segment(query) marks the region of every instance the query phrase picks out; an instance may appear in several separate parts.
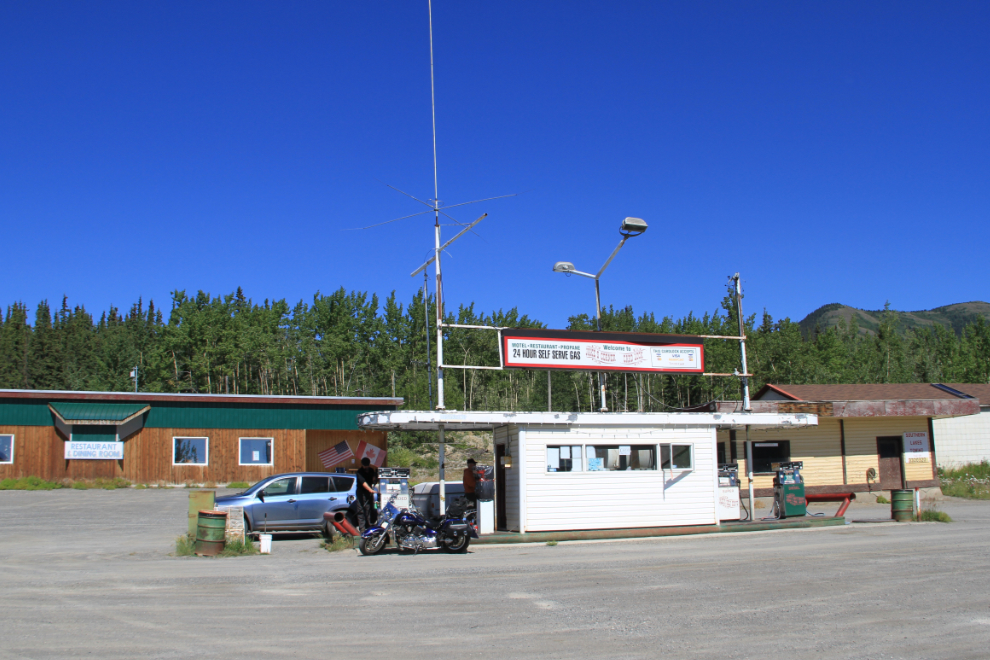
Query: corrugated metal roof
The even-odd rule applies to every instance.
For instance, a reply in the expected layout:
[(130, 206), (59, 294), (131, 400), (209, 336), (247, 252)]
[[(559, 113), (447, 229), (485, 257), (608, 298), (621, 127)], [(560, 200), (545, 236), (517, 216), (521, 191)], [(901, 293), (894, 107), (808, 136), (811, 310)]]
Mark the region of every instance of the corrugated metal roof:
[(945, 385), (962, 392), (970, 396), (976, 397), (980, 402), (984, 406), (990, 405), (990, 384), (953, 383), (946, 383)]
[(896, 400), (957, 400), (959, 398), (926, 382), (906, 384), (769, 384), (753, 398), (760, 399), (766, 390), (772, 390), (796, 400), (805, 401), (873, 401)]
[(49, 404), (52, 409), (67, 423), (104, 422), (122, 422), (150, 407), (145, 404), (122, 404), (97, 402), (75, 403), (58, 402)]

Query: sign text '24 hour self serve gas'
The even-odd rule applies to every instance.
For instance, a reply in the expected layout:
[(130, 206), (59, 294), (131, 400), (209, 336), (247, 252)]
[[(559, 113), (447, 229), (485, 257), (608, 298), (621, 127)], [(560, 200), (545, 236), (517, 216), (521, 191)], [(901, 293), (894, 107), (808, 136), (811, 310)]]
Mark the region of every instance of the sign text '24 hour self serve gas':
[(577, 331), (507, 329), (502, 331), (503, 353), (503, 366), (509, 368), (599, 370), (672, 373), (702, 373), (704, 369), (704, 349), (698, 338), (678, 335), (655, 335), (643, 333), (604, 333)]

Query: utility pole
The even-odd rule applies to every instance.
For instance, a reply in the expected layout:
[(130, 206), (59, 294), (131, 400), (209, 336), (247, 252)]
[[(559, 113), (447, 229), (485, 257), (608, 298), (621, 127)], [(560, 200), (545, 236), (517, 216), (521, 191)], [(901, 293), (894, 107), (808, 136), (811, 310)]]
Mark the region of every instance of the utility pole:
[(134, 367), (130, 373), (130, 377), (134, 380), (134, 392), (138, 394), (139, 376), (139, 370), (138, 366), (134, 366)]
[(742, 298), (740, 274), (738, 272), (733, 275), (737, 312), (738, 329), (740, 340), (741, 362), (742, 371), (741, 380), (743, 391), (743, 408), (747, 413), (752, 411), (750, 400), (748, 377), (748, 370), (746, 350), (745, 329), (741, 299)]

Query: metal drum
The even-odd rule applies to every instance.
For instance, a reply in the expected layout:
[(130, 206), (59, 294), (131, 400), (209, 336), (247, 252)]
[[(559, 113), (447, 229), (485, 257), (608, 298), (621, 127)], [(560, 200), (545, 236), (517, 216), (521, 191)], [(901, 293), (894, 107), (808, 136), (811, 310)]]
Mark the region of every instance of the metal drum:
[(906, 489), (891, 490), (891, 515), (894, 520), (898, 522), (911, 522), (914, 518), (914, 491)]
[(215, 556), (223, 550), (225, 545), (225, 534), (227, 515), (227, 511), (199, 510), (197, 529), (195, 544), (195, 554), (202, 556)]

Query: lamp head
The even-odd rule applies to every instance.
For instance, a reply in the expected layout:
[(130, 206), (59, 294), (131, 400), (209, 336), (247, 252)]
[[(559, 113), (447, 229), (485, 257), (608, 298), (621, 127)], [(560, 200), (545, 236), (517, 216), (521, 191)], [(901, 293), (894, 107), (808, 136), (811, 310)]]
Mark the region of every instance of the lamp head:
[(623, 221), (620, 227), (620, 233), (627, 237), (635, 236), (644, 233), (647, 229), (648, 225), (643, 219), (631, 217), (627, 217)]
[(570, 273), (575, 270), (573, 263), (564, 261), (560, 261), (555, 263), (553, 267), (553, 272)]

